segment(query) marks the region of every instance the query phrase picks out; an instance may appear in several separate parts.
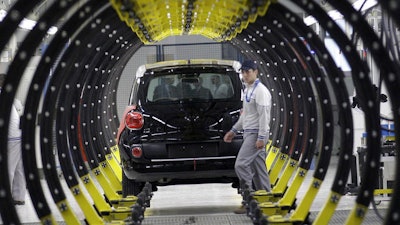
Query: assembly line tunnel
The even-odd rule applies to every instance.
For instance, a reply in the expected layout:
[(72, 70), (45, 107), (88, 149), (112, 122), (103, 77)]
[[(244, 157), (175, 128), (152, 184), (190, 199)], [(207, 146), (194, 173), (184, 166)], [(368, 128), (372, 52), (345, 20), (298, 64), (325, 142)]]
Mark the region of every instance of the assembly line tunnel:
[[(7, 70), (7, 76), (0, 95), (0, 211), (3, 224), (20, 224), (20, 219), (12, 201), (7, 170), (7, 137), (12, 103), (31, 58), (52, 26), (59, 27), (42, 55), (27, 89), (23, 115), (21, 119), (23, 162), (29, 194), (38, 217), (44, 224), (56, 224), (48, 203), (54, 201), (67, 224), (81, 224), (70, 208), (70, 199), (66, 199), (66, 192), (71, 192), (84, 213), (86, 222), (92, 224), (120, 222), (134, 225), (130, 205), (138, 201), (138, 196), (121, 197), (121, 171), (116, 136), (119, 123), (116, 101), (120, 76), (132, 55), (145, 44), (154, 43), (168, 36), (199, 34), (217, 41), (229, 43), (236, 48), (247, 58), (253, 58), (260, 66), (260, 80), (271, 90), (273, 101), (270, 141), (268, 147), (267, 164), (276, 193), (286, 191), (280, 202), (290, 201), (311, 165), (313, 156), (318, 155), (312, 181), (303, 199), (298, 199), (298, 206), (288, 218), (285, 213), (268, 215), (269, 209), (260, 202), (261, 215), (268, 224), (298, 224), (305, 220), (313, 200), (325, 177), (332, 153), (333, 143), (339, 140), (339, 163), (330, 193), (314, 224), (326, 224), (344, 193), (350, 170), (350, 159), (353, 153), (353, 141), (352, 93), (348, 93), (344, 78), (351, 76), (359, 105), (365, 115), (366, 159), (362, 183), (353, 209), (348, 215), (347, 224), (361, 224), (374, 195), (375, 183), (378, 177), (381, 148), (381, 123), (379, 99), (370, 76), (372, 64), (367, 62), (356, 48), (361, 42), (379, 71), (379, 84), (385, 85), (393, 116), (395, 143), (399, 146), (400, 81), (399, 50), (393, 33), (400, 24), (398, 0), (380, 0), (376, 5), (382, 12), (382, 33), (376, 33), (361, 11), (356, 9), (347, 1), (326, 0), (332, 9), (338, 11), (353, 31), (349, 36), (320, 5), (310, 0), (293, 1), (289, 3), (316, 19), (319, 25), (336, 43), (351, 69), (349, 76), (341, 70), (317, 33), (303, 22), (303, 18), (279, 1), (179, 1), (89, 0), (84, 2), (57, 0), (43, 12), (36, 24), (21, 43)], [(4, 49), (23, 19), (39, 5), (39, 0), (18, 0), (9, 10), (0, 25), (0, 49)], [(395, 180), (391, 196), (391, 203), (383, 224), (400, 224), (400, 173), (400, 166), (397, 162)], [(43, 162), (43, 175), (52, 196), (45, 196), (37, 166), (37, 161)], [(170, 14), (170, 23), (179, 22), (180, 26), (168, 28), (156, 16), (163, 13)], [(69, 191), (62, 187), (56, 165), (58, 159)], [(222, 2), (230, 2), (223, 10), (212, 10)], [(334, 130), (335, 112), (340, 120), (340, 128)], [(212, 19), (199, 22), (201, 15)], [(170, 4), (166, 9), (156, 8)], [(95, 186), (93, 179), (101, 186)], [(90, 200), (84, 193), (90, 193)], [(333, 104), (339, 106), (334, 111)]]

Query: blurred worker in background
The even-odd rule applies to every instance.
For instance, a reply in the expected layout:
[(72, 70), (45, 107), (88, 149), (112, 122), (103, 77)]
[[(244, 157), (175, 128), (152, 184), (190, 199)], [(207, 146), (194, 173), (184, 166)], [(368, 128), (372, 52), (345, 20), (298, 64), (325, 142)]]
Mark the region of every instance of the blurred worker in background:
[(173, 85), (174, 81), (174, 78), (169, 76), (164, 77), (160, 78), (160, 85), (158, 85), (155, 89), (154, 93), (153, 100), (163, 99), (167, 99), (176, 98), (177, 96), (177, 88)]
[(211, 90), (203, 86), (203, 78), (199, 76), (197, 82), (193, 82), (194, 88), (191, 93), (192, 97), (196, 98), (205, 99), (212, 99), (212, 95)]
[(213, 96), (215, 99), (226, 98), (227, 98), (228, 94), (228, 88), (227, 84), (223, 83), (221, 83), (221, 79), (219, 75), (214, 75), (211, 79), (212, 83), (214, 86)]
[[(247, 60), (242, 63), (241, 69), (243, 78), (245, 85), (243, 105), (243, 110), (237, 122), (233, 125), (232, 129), (225, 134), (224, 139), (225, 142), (231, 142), (237, 132), (243, 129), (243, 143), (236, 159), (235, 168), (236, 173), (241, 182), (243, 182), (249, 187), (251, 191), (262, 190), (271, 191), (271, 187), (265, 161), (266, 157), (266, 151), (265, 147), (269, 137), (269, 133), (270, 115), (272, 98), (270, 92), (260, 81), (257, 77), (258, 73), (257, 64), (253, 61)], [(239, 209), (233, 211), (238, 214), (246, 213), (246, 208), (242, 205)]]
[[(8, 170), (10, 181), (11, 189), (14, 205), (25, 205), (26, 186), (26, 182), (25, 178), (22, 158), (21, 143), (20, 117), (22, 114), (23, 110), (21, 102), (19, 100), (15, 99), (11, 109), (9, 125), (8, 140)], [(0, 74), (0, 93), (3, 86), (6, 75), (4, 74)]]

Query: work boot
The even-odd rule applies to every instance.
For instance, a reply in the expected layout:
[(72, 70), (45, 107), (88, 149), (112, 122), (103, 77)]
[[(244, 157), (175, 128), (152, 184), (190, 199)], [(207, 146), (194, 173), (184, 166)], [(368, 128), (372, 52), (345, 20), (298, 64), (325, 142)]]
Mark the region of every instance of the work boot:
[(234, 213), (237, 214), (245, 214), (247, 211), (246, 207), (243, 205), (242, 204), (239, 208), (234, 210)]

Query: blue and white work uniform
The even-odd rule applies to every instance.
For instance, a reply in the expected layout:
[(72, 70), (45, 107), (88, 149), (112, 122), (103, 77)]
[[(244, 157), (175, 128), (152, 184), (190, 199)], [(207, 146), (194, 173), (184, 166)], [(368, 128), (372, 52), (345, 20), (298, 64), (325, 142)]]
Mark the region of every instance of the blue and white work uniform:
[(236, 124), (230, 129), (235, 133), (241, 130), (244, 130), (243, 139), (243, 143), (237, 157), (235, 165), (235, 170), (237, 175), (240, 180), (245, 182), (251, 190), (253, 187), (257, 190), (271, 191), (271, 186), (265, 162), (266, 156), (266, 149), (257, 149), (255, 142), (258, 140), (262, 140), (266, 144), (269, 137), (269, 129), (271, 106), (272, 98), (270, 93), (266, 86), (261, 83), (259, 79), (257, 79), (250, 85), (246, 84), (243, 100), (243, 111)]

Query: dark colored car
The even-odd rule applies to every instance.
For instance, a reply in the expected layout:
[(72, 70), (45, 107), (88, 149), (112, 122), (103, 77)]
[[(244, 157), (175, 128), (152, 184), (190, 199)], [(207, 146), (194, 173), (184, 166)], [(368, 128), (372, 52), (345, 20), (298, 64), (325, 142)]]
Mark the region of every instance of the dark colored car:
[(131, 94), (129, 106), (125, 111), (118, 135), (120, 152), (123, 169), (123, 196), (139, 194), (145, 182), (151, 182), (153, 186), (189, 183), (230, 182), (237, 184), (237, 178), (234, 169), (235, 159), (242, 142), (242, 136), (238, 134), (232, 143), (225, 143), (223, 139), (224, 135), (238, 119), (242, 105), (241, 99), (242, 91), (242, 83), (239, 74), (240, 63), (236, 61), (224, 60), (183, 60), (167, 61), (144, 65), (138, 68)]

